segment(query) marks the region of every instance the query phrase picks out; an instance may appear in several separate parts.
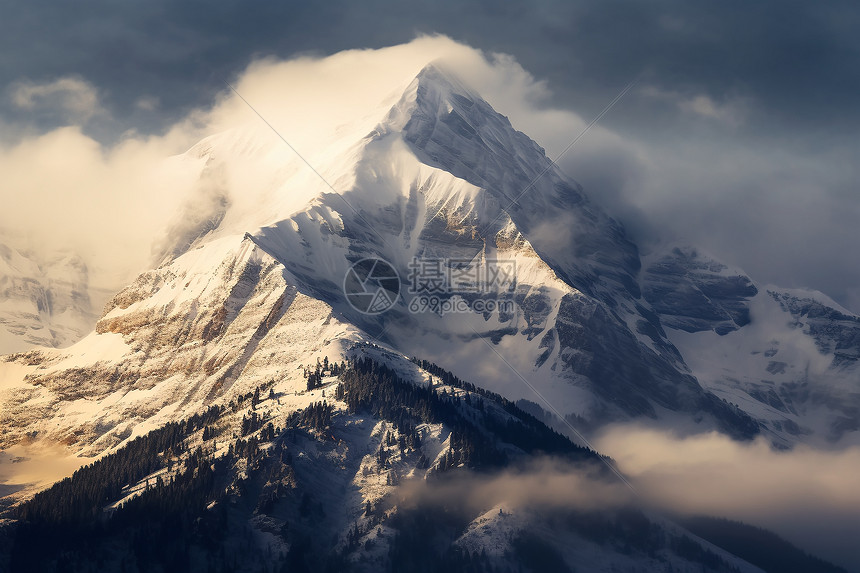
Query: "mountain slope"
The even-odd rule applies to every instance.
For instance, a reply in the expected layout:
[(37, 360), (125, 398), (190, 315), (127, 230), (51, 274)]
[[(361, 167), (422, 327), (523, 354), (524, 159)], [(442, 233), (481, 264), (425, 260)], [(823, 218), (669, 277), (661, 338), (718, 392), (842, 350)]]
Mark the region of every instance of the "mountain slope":
[[(550, 571), (609, 571), (668, 566), (677, 571), (761, 571), (748, 563), (700, 539), (670, 521), (632, 505), (593, 452), (579, 448), (499, 396), (483, 391), (426, 362), (419, 367), (390, 352), (363, 345), (354, 347), (350, 364), (324, 364), (338, 375), (319, 369), (308, 374), (309, 389), (296, 393), (275, 384), (160, 429), (81, 471), (18, 508), (21, 522), (2, 531), (12, 542), (9, 565), (49, 571), (70, 568), (76, 571), (146, 569), (258, 571), (264, 569), (319, 571)], [(522, 484), (531, 481), (565, 481), (552, 510), (545, 506), (548, 492), (531, 490), (512, 497), (504, 483)], [(327, 402), (314, 401), (327, 392)]]
[(340, 355), (342, 343), (350, 340), (357, 331), (333, 318), (329, 306), (300, 294), (286, 279), (283, 267), (256, 247), (253, 242), (240, 236), (224, 238), (189, 252), (167, 266), (145, 273), (111, 300), (94, 333), (65, 351), (39, 349), (7, 357), (0, 365), (0, 378), (3, 382), (0, 422), (6, 430), (2, 437), (3, 450), (17, 443), (36, 441), (65, 444), (74, 454), (97, 455), (126, 440), (224, 396), (228, 398), (270, 378), (300, 379), (299, 365), (308, 360), (307, 355), (329, 347), (331, 355)]
[(789, 447), (798, 441), (828, 447), (837, 442), (843, 445), (860, 443), (860, 361), (860, 318), (838, 305), (821, 293), (768, 286), (757, 287), (740, 269), (733, 269), (694, 249), (676, 248), (647, 262), (643, 280), (643, 292), (668, 328), (669, 337), (682, 353), (700, 383), (721, 398), (738, 405), (764, 425), (776, 444)]

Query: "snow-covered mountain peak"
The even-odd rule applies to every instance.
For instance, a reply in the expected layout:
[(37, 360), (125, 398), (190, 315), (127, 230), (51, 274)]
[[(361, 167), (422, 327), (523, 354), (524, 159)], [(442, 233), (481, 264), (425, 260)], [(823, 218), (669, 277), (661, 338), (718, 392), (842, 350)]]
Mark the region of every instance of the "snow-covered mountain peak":
[(403, 92), (380, 125), (383, 130), (404, 131), (413, 115), (417, 114), (427, 117), (441, 118), (460, 108), (458, 113), (462, 116), (462, 109), (483, 104), (484, 111), (494, 112), (476, 91), (466, 86), (458, 76), (441, 62), (435, 62), (427, 65), (418, 73)]
[[(562, 173), (539, 146), (454, 75), (431, 64), (398, 91), (352, 121), (336, 125), (309, 145), (272, 119), (279, 135), (261, 121), (209, 137), (178, 159), (200, 169), (198, 185), (165, 240), (163, 261), (115, 296), (87, 343), (62, 352), (15, 356), (6, 362), (11, 393), (4, 401), (10, 444), (37, 428), (48, 439), (65, 440), (73, 451), (102, 452), (135, 435), (133, 425), (165, 422), (273, 379), (301, 385), (294, 372), (322, 355), (339, 356), (345, 346), (374, 339), (400, 353), (429, 359), (465, 378), (474, 379), (513, 400), (539, 401), (584, 430), (626, 419), (677, 420), (747, 438), (759, 431), (758, 423), (701, 386), (663, 326), (686, 326), (688, 334), (742, 330), (756, 289), (743, 274), (692, 251), (678, 251), (640, 277), (640, 255), (620, 224), (588, 199), (582, 187)], [(440, 300), (491, 300), (508, 305), (491, 311), (421, 312), (408, 306), (419, 294), (409, 290), (410, 265), (417, 260), (431, 260), (444, 269), (478, 267), (494, 260), (516, 264), (515, 282), (479, 293), (442, 293)], [(364, 315), (348, 303), (343, 283), (354, 262), (370, 257), (388, 260), (401, 278), (402, 290), (393, 307), (381, 315)], [(714, 316), (695, 316), (667, 302), (688, 300), (690, 291), (709, 299)], [(108, 357), (91, 349), (109, 347)], [(50, 429), (36, 417), (52, 421)]]
[(493, 219), (510, 217), (544, 260), (559, 274), (582, 291), (599, 295), (603, 289), (600, 283), (609, 280), (637, 297), (638, 289), (634, 278), (640, 266), (636, 248), (627, 238), (622, 226), (590, 201), (580, 185), (562, 173), (546, 154), (544, 149), (525, 134), (515, 129), (508, 120), (452, 73), (435, 64), (425, 68), (410, 86), (399, 103), (393, 107), (379, 133), (397, 131), (420, 162), (451, 174), (485, 191), (504, 213)]
[(305, 143), (300, 135), (291, 138), (290, 127), (271, 121), (279, 133), (260, 122), (205, 139), (186, 154), (191, 161), (202, 161), (199, 188), (169, 231), (170, 244), (161, 248), (168, 260), (205, 241), (245, 232), (273, 238), (273, 229), (302, 226), (299, 219), (321, 217), (335, 228), (346, 228), (362, 241), (359, 249), (403, 262), (414, 255), (415, 238), (403, 234), (408, 227), (414, 236), (424, 226), (401, 219), (390, 231), (397, 237), (383, 240), (376, 226), (389, 227), (391, 210), (413, 205), (439, 215), (449, 218), (446, 228), (466, 222), (484, 237), (496, 235), (511, 221), (547, 265), (565, 282), (614, 306), (618, 286), (637, 299), (638, 252), (620, 225), (588, 200), (578, 184), (561, 173), (539, 145), (515, 127), (441, 63), (427, 65), (398, 96), (387, 97), (373, 110), (322, 135), (313, 135), (325, 145)]

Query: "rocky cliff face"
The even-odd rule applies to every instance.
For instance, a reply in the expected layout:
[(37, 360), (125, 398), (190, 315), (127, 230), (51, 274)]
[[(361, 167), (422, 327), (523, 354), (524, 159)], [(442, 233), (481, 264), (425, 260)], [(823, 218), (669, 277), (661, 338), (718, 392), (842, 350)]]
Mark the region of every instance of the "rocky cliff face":
[(795, 320), (791, 326), (800, 330), (815, 341), (816, 346), (821, 353), (833, 357), (831, 368), (837, 370), (856, 371), (860, 357), (860, 317), (826, 301), (821, 303), (822, 297), (815, 297), (815, 293), (803, 293), (769, 290), (768, 294), (779, 303), (781, 308), (790, 314)]
[(667, 254), (657, 257), (645, 270), (643, 277), (643, 296), (660, 316), (663, 326), (690, 332), (712, 330), (719, 334), (726, 334), (748, 324), (750, 320), (748, 301), (759, 292), (751, 280), (740, 271), (730, 269), (727, 265), (699, 253), (693, 248), (682, 249), (675, 247)]
[(841, 440), (855, 444), (860, 426), (860, 404), (857, 393), (860, 319), (820, 293), (804, 291), (789, 291), (772, 286), (758, 287), (743, 273), (688, 247), (652, 256), (643, 273), (643, 294), (651, 304), (700, 383), (723, 399), (739, 406), (763, 424), (777, 444), (788, 445), (801, 441), (825, 444)]
[(92, 457), (166, 422), (275, 377), (289, 379), (302, 377), (298, 366), (310, 355), (331, 346), (330, 354), (339, 355), (341, 344), (355, 336), (355, 330), (334, 318), (329, 306), (299, 293), (280, 264), (255, 246), (253, 242), (240, 236), (220, 240), (185, 254), (170, 264), (144, 274), (110, 301), (94, 332), (67, 351), (37, 350), (7, 356), (0, 364), (0, 375), (4, 381), (0, 423), (5, 429), (0, 446), (3, 450), (17, 443), (37, 441), (65, 444), (73, 452)]

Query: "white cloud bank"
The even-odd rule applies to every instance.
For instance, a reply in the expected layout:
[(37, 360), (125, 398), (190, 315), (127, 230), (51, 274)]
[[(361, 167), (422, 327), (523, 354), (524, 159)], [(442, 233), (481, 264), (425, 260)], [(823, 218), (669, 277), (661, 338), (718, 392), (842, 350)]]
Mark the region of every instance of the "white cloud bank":
[(616, 426), (609, 429), (594, 442), (598, 450), (613, 457), (644, 498), (659, 507), (684, 513), (720, 516), (767, 528), (781, 535), (801, 548), (850, 567), (860, 567), (856, 551), (856, 532), (860, 530), (860, 490), (857, 477), (860, 473), (860, 446), (836, 451), (815, 450), (801, 445), (790, 451), (774, 451), (763, 438), (747, 444), (737, 442), (717, 433), (680, 437), (639, 426)]

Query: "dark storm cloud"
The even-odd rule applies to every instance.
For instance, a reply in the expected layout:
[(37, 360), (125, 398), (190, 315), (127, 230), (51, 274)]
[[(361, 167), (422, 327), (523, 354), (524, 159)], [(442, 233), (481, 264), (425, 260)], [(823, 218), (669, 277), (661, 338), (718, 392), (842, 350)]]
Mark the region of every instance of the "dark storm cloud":
[[(444, 33), (478, 48), (514, 54), (525, 68), (552, 85), (558, 103), (598, 109), (619, 87), (644, 70), (648, 81), (665, 90), (708, 94), (718, 102), (732, 94), (748, 95), (755, 103), (758, 121), (787, 121), (830, 129), (856, 127), (858, 119), (854, 104), (860, 83), (856, 65), (859, 56), (857, 35), (858, 11), (850, 2), (819, 4), (799, 2), (569, 2), (455, 2), (413, 3), (388, 1), (304, 3), (298, 2), (193, 1), (177, 3), (165, 1), (117, 3), (100, 0), (76, 2), (33, 2), (5, 5), (0, 28), (2, 84), (24, 77), (40, 81), (77, 73), (106, 91), (106, 102), (120, 115), (160, 125), (209, 100), (222, 86), (218, 76), (241, 70), (255, 54), (287, 56), (300, 52), (332, 53), (347, 48), (385, 46), (409, 40), (417, 33)], [(158, 114), (137, 105), (145, 95), (158, 101)], [(643, 116), (630, 109), (630, 121)]]

